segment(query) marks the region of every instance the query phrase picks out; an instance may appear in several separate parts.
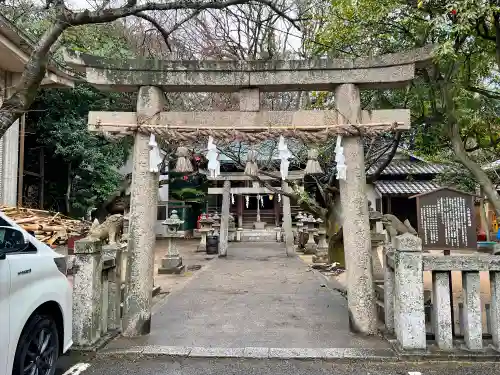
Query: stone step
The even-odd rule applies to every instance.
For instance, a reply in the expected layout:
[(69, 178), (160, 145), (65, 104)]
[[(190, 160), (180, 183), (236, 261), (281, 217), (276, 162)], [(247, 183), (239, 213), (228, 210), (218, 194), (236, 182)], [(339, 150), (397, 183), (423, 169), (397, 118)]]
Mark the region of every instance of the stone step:
[(275, 242), (276, 240), (276, 232), (272, 231), (264, 230), (244, 230), (242, 233), (242, 241), (257, 242)]

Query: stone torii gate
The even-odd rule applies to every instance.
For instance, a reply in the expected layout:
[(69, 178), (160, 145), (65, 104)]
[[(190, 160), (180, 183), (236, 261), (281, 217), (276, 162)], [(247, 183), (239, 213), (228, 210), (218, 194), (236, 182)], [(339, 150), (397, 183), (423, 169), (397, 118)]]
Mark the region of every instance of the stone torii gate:
[[(429, 60), (431, 51), (429, 47), (404, 53), (350, 60), (258, 61), (164, 61), (138, 59), (126, 61), (115, 61), (84, 54), (66, 54), (66, 62), (85, 74), (88, 82), (99, 89), (117, 91), (138, 91), (137, 112), (89, 112), (89, 131), (113, 134), (133, 134), (135, 138), (133, 150), (133, 167), (130, 205), (128, 291), (124, 310), (123, 335), (134, 336), (149, 333), (151, 314), (151, 292), (153, 284), (153, 251), (155, 240), (154, 225), (157, 201), (158, 175), (149, 171), (149, 135), (154, 134), (171, 142), (188, 142), (201, 137), (236, 138), (257, 141), (280, 136), (300, 138), (310, 145), (334, 135), (344, 135), (343, 141), (347, 178), (340, 181), (340, 189), (348, 286), (348, 306), (352, 331), (368, 334), (376, 333), (376, 310), (372, 278), (371, 245), (367, 199), (365, 192), (365, 165), (361, 134), (410, 129), (409, 109), (362, 111), (360, 107), (360, 89), (395, 88), (407, 85), (414, 77), (415, 65)], [(164, 94), (170, 92), (240, 92), (240, 111), (208, 112), (164, 112)], [(260, 92), (302, 91), (334, 91), (337, 110), (260, 111)], [(229, 206), (230, 202), (230, 181), (224, 181), (221, 231), (220, 256), (226, 256)], [(287, 247), (291, 248), (291, 219), (284, 218)], [(284, 197), (284, 205), (289, 207), (288, 198)]]

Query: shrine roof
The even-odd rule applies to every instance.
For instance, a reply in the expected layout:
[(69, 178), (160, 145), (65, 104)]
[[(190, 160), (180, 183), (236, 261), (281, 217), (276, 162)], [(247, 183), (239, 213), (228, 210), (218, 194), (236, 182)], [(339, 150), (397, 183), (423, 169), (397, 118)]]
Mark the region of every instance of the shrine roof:
[[(382, 171), (382, 175), (401, 175), (408, 174), (412, 175), (417, 174), (437, 174), (442, 173), (450, 167), (443, 164), (426, 162), (418, 160), (414, 161), (410, 160), (401, 160), (395, 159)], [(374, 173), (376, 170), (376, 166), (373, 166), (369, 169), (368, 174)]]
[(99, 88), (124, 91), (136, 91), (137, 87), (150, 85), (161, 86), (165, 91), (204, 92), (216, 91), (221, 92), (231, 92), (250, 87), (257, 87), (264, 91), (286, 91), (330, 89), (335, 85), (346, 83), (356, 84), (363, 88), (399, 87), (414, 79), (414, 67), (431, 61), (433, 45), (400, 53), (351, 59), (270, 60), (243, 61), (239, 60), (161, 60), (147, 59), (115, 60), (81, 53), (65, 51), (65, 61), (75, 69), (85, 73), (87, 81)]
[(397, 180), (379, 180), (374, 182), (375, 188), (380, 194), (391, 195), (410, 195), (424, 193), (432, 191), (440, 188), (440, 185), (433, 181), (426, 180), (422, 181), (414, 180), (415, 181)]

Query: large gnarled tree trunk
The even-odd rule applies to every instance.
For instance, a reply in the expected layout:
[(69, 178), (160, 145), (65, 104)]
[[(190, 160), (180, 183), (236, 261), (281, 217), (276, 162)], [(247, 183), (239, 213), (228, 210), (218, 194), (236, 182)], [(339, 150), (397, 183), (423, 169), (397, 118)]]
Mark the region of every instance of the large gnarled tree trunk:
[(444, 84), (442, 86), (442, 94), (445, 99), (447, 115), (447, 125), (451, 144), (453, 152), (457, 160), (469, 170), (475, 178), (481, 187), (488, 200), (493, 206), (495, 210), (497, 218), (500, 219), (500, 198), (492, 182), (481, 166), (476, 163), (468, 157), (464, 144), (460, 135), (460, 126), (455, 115), (455, 107), (451, 91), (448, 85)]

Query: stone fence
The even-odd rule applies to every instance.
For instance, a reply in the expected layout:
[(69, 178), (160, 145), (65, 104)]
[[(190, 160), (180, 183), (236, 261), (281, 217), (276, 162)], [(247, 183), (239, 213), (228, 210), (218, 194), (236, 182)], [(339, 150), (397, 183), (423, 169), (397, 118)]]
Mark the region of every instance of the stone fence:
[[(430, 343), (427, 339), (434, 336), (434, 342), (440, 350), (456, 350), (458, 336), (462, 336), (466, 350), (479, 351), (485, 347), (485, 340), (491, 338), (494, 348), (498, 350), (500, 345), (500, 256), (481, 254), (441, 256), (423, 253), (421, 239), (408, 233), (394, 238), (392, 246), (385, 254), (384, 289), (384, 315), (387, 332), (395, 336), (400, 347), (405, 350), (426, 349)], [(486, 272), (489, 276), (491, 303), (483, 305), (481, 299), (481, 285), (480, 274)], [(462, 274), (461, 296), (454, 296), (451, 280), (451, 272)], [(432, 274), (432, 284), (430, 296), (430, 304), (426, 301), (424, 287), (424, 276), (427, 272)], [(454, 310), (455, 303), (454, 298), (464, 300)], [(458, 318), (460, 329), (455, 328), (456, 316)], [(485, 316), (486, 324), (483, 324), (483, 311)], [(431, 332), (429, 336), (429, 325)]]
[(81, 349), (93, 349), (121, 330), (122, 305), (124, 296), (125, 279), (127, 259), (126, 244), (107, 245), (103, 246), (100, 240), (84, 239), (76, 242), (74, 251), (75, 257), (73, 268), (73, 339), (75, 347)]

